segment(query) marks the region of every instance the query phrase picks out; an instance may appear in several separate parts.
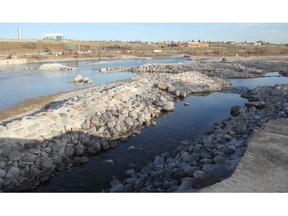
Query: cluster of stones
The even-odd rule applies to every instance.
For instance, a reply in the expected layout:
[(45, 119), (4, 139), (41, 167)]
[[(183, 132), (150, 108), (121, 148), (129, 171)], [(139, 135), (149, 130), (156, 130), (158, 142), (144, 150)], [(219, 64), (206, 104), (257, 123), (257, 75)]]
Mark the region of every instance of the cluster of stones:
[(99, 69), (99, 72), (103, 73), (112, 72), (120, 71), (124, 72), (129, 71), (135, 71), (136, 68), (134, 67), (106, 67), (108, 68), (103, 68)]
[(180, 143), (178, 147), (171, 152), (164, 153), (155, 157), (155, 161), (142, 168), (140, 172), (136, 173), (135, 170), (126, 170), (127, 178), (121, 181), (115, 178), (111, 182), (110, 192), (171, 192), (183, 192), (196, 191), (204, 187), (211, 185), (228, 177), (233, 173), (246, 150), (247, 143), (250, 135), (256, 128), (262, 128), (265, 123), (272, 119), (288, 118), (288, 85), (277, 85), (273, 87), (257, 87), (256, 89), (247, 91), (243, 96), (249, 100), (244, 107), (234, 107), (231, 111), (233, 115), (222, 122), (215, 124), (215, 129), (206, 135), (201, 135), (194, 137), (190, 140), (185, 140)]
[(74, 77), (74, 83), (89, 84), (93, 83), (93, 80), (92, 79), (88, 77), (83, 77), (82, 75), (78, 75)]
[[(177, 91), (183, 92), (182, 97), (188, 96), (188, 89), (194, 86), (194, 91), (212, 91), (225, 87), (225, 81), (218, 79), (212, 79), (202, 74), (195, 72), (186, 72), (184, 76), (168, 74), (151, 75), (145, 74), (130, 79), (93, 88), (50, 106), (45, 110), (30, 116), (26, 116), (18, 119), (0, 123), (0, 190), (7, 191), (15, 191), (24, 190), (35, 187), (55, 173), (69, 168), (74, 164), (84, 163), (88, 161), (88, 156), (116, 146), (118, 141), (135, 133), (139, 133), (144, 126), (155, 125), (153, 119), (163, 112), (174, 110), (174, 98), (178, 95)], [(174, 87), (174, 92), (162, 87), (162, 83), (170, 88)], [(205, 85), (211, 85), (211, 88), (206, 88)]]
[(249, 78), (256, 77), (263, 74), (262, 70), (247, 64), (248, 63), (240, 62), (242, 63), (236, 62), (218, 61), (210, 61), (206, 62), (206, 61), (195, 60), (190, 62), (183, 63), (165, 64), (145, 64), (135, 69), (136, 72), (141, 73), (179, 73), (187, 71), (197, 71), (209, 76), (224, 78)]
[(47, 63), (49, 64), (44, 64), (36, 68), (36, 70), (42, 71), (57, 70), (74, 70), (77, 68), (69, 67), (68, 67), (62, 64), (56, 63)]

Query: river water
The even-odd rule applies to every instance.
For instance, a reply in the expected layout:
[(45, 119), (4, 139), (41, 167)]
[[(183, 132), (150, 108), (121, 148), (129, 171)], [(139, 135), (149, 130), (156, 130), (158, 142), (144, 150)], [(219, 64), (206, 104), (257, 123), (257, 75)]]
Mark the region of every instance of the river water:
[[(222, 121), (230, 115), (230, 108), (235, 105), (242, 106), (247, 101), (238, 94), (216, 92), (208, 95), (196, 96), (191, 96), (182, 101), (176, 102), (174, 112), (162, 115), (160, 118), (156, 119), (157, 125), (153, 127), (146, 127), (140, 135), (133, 136), (126, 141), (119, 144), (115, 149), (109, 150), (93, 157), (84, 165), (72, 168), (70, 172), (64, 172), (52, 178), (45, 184), (38, 187), (34, 192), (101, 192), (102, 189), (109, 189), (111, 180), (114, 176), (119, 179), (123, 179), (129, 176), (125, 175), (125, 170), (132, 169), (136, 171), (140, 171), (142, 167), (153, 161), (155, 156), (173, 149), (179, 145), (181, 141), (188, 140), (194, 136), (204, 134), (212, 130), (215, 123)], [(288, 83), (288, 77), (278, 77), (279, 73), (270, 74), (266, 77), (251, 79), (240, 79), (230, 80), (232, 87), (252, 89), (260, 85), (263, 86)], [(191, 106), (184, 106), (184, 102), (189, 102)]]
[[(135, 76), (135, 73), (113, 73), (107, 74), (99, 73), (99, 69), (105, 67), (134, 67), (149, 63), (176, 63), (185, 61), (184, 58), (158, 58), (149, 60), (141, 59), (122, 59), (100, 60), (65, 61), (61, 61), (60, 63), (70, 67), (80, 68), (78, 70), (66, 71), (28, 71), (22, 70), (18, 71), (11, 70), (7, 67), (1, 68), (0, 77), (0, 111), (17, 105), (26, 99), (49, 95), (62, 92), (84, 88), (121, 80)], [(87, 85), (75, 85), (73, 82), (73, 78), (79, 74), (85, 77), (89, 77), (93, 79), (93, 84)], [(11, 67), (38, 67), (44, 63), (28, 63), (23, 65), (13, 66)]]

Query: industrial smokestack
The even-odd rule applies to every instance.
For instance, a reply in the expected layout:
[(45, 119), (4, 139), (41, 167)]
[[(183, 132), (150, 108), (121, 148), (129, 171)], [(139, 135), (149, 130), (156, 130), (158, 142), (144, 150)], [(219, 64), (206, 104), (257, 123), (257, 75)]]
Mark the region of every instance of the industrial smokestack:
[(17, 31), (18, 29), (18, 39), (21, 40), (22, 40), (22, 35), (21, 30), (18, 26)]

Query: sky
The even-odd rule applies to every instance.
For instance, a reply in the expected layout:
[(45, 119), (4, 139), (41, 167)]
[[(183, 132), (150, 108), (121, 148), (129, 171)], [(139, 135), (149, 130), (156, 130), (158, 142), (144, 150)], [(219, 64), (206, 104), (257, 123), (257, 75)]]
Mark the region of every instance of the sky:
[(0, 23), (0, 38), (9, 39), (17, 39), (17, 27), (20, 27), (23, 39), (42, 39), (44, 33), (63, 33), (66, 39), (85, 40), (109, 40), (132, 41), (138, 40), (143, 41), (188, 41), (192, 40), (211, 41), (231, 41), (242, 42), (240, 41), (254, 42), (260, 40), (272, 43), (288, 43), (288, 23), (18, 23), (15, 22), (11, 23)]

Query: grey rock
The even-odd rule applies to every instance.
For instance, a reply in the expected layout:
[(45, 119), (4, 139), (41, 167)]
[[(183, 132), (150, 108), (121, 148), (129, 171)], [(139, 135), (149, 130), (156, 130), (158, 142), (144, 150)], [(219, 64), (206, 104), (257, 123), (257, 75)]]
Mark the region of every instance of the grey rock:
[(193, 185), (192, 186), (192, 181), (185, 181), (177, 188), (176, 192), (184, 192), (192, 189)]
[(162, 110), (165, 111), (173, 111), (175, 109), (174, 104), (172, 101), (166, 101), (168, 102), (163, 102)]
[(205, 172), (201, 170), (198, 170), (194, 172), (193, 177), (196, 178), (200, 178), (204, 176)]
[(194, 173), (195, 172), (200, 169), (200, 168), (196, 166), (192, 166), (192, 168), (190, 165), (189, 167), (185, 167), (184, 170), (185, 174), (190, 177), (192, 177)]
[(239, 106), (233, 106), (230, 111), (230, 114), (235, 117), (240, 115), (240, 111), (239, 111), (241, 107)]
[(217, 156), (213, 158), (213, 160), (215, 163), (216, 164), (221, 164), (225, 162), (226, 158), (222, 156)]
[(2, 178), (6, 175), (6, 171), (2, 169), (0, 169), (0, 178)]
[(170, 94), (171, 93), (175, 91), (176, 90), (174, 86), (169, 86), (167, 90)]
[(113, 165), (114, 163), (115, 162), (111, 159), (106, 159), (108, 160), (104, 160), (103, 163), (110, 165)]
[(75, 152), (74, 148), (70, 146), (67, 146), (64, 152), (65, 156), (69, 157), (73, 157), (73, 156)]
[(9, 153), (8, 157), (10, 161), (17, 161), (21, 159), (21, 153), (18, 151), (13, 151)]
[(6, 175), (6, 178), (11, 180), (15, 180), (19, 177), (20, 173), (20, 169), (17, 167), (12, 166), (12, 167), (9, 168)]
[(32, 176), (38, 176), (42, 173), (38, 168), (34, 167), (33, 166), (30, 170), (31, 177)]
[(194, 187), (199, 188), (201, 188), (209, 186), (214, 184), (220, 181), (219, 180), (219, 179), (215, 177), (207, 175), (205, 175), (199, 178), (194, 179), (192, 183)]
[(47, 171), (48, 170), (52, 169), (53, 165), (53, 163), (51, 159), (47, 159), (45, 160), (41, 163), (43, 170)]
[(127, 176), (128, 175), (133, 176), (135, 175), (135, 170), (134, 169), (130, 169), (126, 171)]
[(189, 145), (191, 143), (187, 140), (183, 140), (182, 142), (181, 140), (181, 144), (185, 145)]
[(37, 160), (39, 158), (37, 156), (28, 152), (25, 153), (26, 159), (25, 157), (26, 161), (31, 162), (33, 162)]
[(78, 164), (82, 164), (88, 162), (89, 160), (89, 158), (85, 156), (81, 157), (76, 157), (74, 158), (74, 162)]
[(85, 152), (85, 146), (81, 144), (79, 144), (75, 146), (75, 155), (80, 156), (82, 156)]
[(110, 183), (111, 185), (111, 187), (113, 187), (117, 185), (121, 184), (121, 181), (116, 178), (115, 177), (114, 175), (113, 178)]
[(103, 142), (102, 140), (100, 144), (102, 149), (105, 150), (110, 148), (108, 147), (110, 147), (108, 142), (103, 140)]
[(32, 148), (28, 150), (30, 153), (35, 154), (41, 154), (41, 150), (39, 149)]
[(133, 192), (134, 190), (134, 184), (126, 184), (124, 187), (123, 191), (126, 192)]
[(214, 165), (210, 164), (205, 164), (204, 166), (203, 164), (202, 170), (206, 172), (208, 170)]
[(160, 156), (155, 156), (154, 163), (154, 164), (159, 165), (163, 164), (164, 163), (164, 159)]
[(188, 96), (187, 95), (186, 91), (181, 91), (179, 95), (179, 96), (184, 98)]
[(122, 192), (124, 188), (124, 185), (122, 184), (118, 184), (114, 186), (110, 189), (110, 192)]
[(123, 183), (124, 182), (126, 184), (134, 184), (136, 182), (137, 178), (133, 177), (129, 178), (124, 179)]
[(204, 158), (199, 161), (203, 164), (211, 164), (213, 161), (211, 159), (207, 158)]
[(210, 176), (212, 176), (217, 178), (221, 180), (222, 180), (228, 177), (232, 174), (231, 172), (225, 164), (217, 164), (215, 165), (214, 165), (208, 170), (205, 172)]
[(6, 162), (2, 160), (0, 162), (0, 169), (4, 169), (6, 166)]
[(180, 95), (180, 90), (177, 90), (174, 92), (175, 96), (179, 97)]

